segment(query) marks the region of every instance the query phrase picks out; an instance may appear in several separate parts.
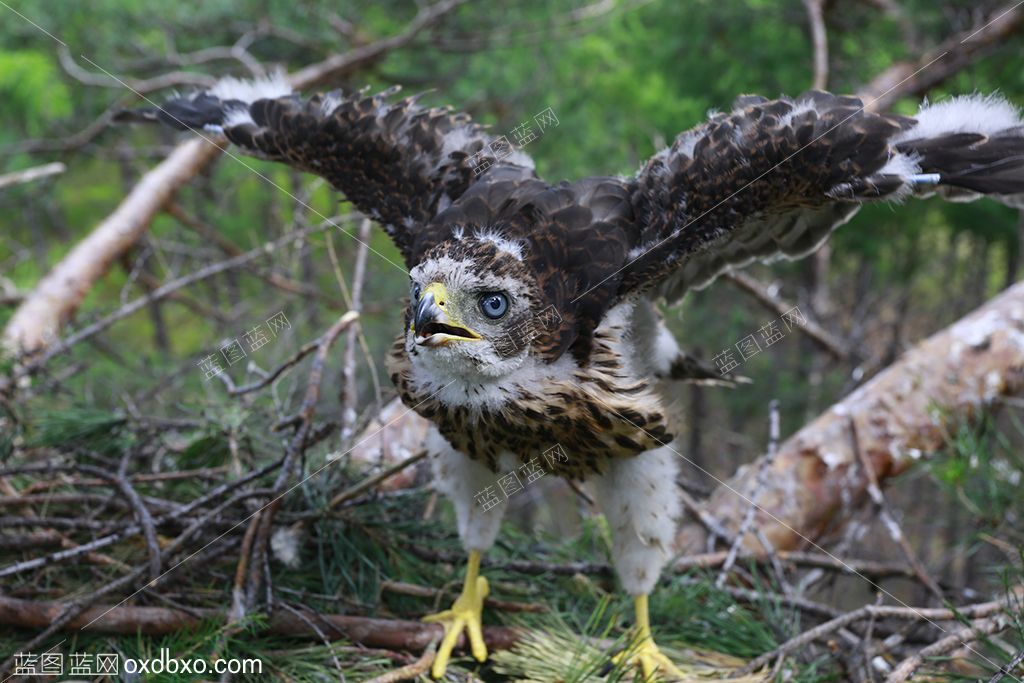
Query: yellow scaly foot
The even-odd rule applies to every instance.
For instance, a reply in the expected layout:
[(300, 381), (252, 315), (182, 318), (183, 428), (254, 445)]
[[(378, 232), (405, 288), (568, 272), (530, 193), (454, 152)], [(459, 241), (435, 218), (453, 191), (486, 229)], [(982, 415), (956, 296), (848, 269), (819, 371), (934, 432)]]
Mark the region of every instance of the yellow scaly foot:
[(656, 676), (663, 680), (684, 680), (684, 673), (664, 655), (653, 641), (650, 629), (648, 607), (648, 596), (645, 594), (635, 597), (635, 606), (636, 622), (633, 642), (630, 648), (614, 656), (612, 660), (616, 665), (639, 666), (645, 681), (649, 681)]
[(429, 623), (441, 623), (445, 629), (445, 634), (433, 662), (430, 674), (436, 679), (444, 676), (451, 653), (460, 634), (466, 630), (472, 654), (477, 661), (484, 662), (487, 657), (487, 649), (483, 640), (481, 619), (483, 603), (489, 592), (488, 579), (479, 575), (481, 553), (477, 551), (470, 551), (465, 581), (462, 593), (449, 610), (423, 617), (422, 621)]

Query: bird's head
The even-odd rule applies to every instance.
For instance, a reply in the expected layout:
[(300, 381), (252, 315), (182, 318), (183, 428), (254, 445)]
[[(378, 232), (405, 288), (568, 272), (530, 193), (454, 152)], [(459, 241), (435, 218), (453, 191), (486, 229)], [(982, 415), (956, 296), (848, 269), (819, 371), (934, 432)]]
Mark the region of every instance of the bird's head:
[(502, 377), (520, 366), (528, 354), (533, 339), (539, 298), (536, 281), (523, 259), (525, 244), (503, 238), (493, 233), (479, 233), (464, 236), (457, 230), (456, 237), (431, 249), (410, 272), (410, 305), (406, 320), (406, 348), (415, 363), (428, 367), (439, 375), (468, 380)]

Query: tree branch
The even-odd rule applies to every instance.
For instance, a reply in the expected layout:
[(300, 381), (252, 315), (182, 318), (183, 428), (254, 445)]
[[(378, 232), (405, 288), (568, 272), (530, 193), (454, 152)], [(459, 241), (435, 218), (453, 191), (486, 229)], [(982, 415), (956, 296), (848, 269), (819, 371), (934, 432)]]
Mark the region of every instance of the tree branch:
[[(179, 189), (210, 165), (220, 155), (222, 139), (193, 138), (179, 145), (166, 160), (147, 172), (118, 207), (51, 269), (14, 313), (4, 330), (2, 342), (3, 351), (10, 354), (31, 353), (47, 347), (50, 341), (71, 318), (94, 283), (104, 275), (120, 255), (133, 245), (148, 228), (152, 220)], [(287, 79), (295, 90), (312, 87), (344, 77), (377, 61), (391, 51), (408, 45), (419, 33), (435, 24), (466, 0), (443, 0), (420, 11), (407, 28), (400, 33), (301, 69)]]
[[(321, 636), (309, 623), (317, 623), (321, 631), (333, 640), (344, 639), (367, 646), (399, 650), (421, 651), (443, 635), (442, 625), (409, 621), (326, 614), (321, 614), (306, 609), (301, 611), (306, 620), (288, 610), (275, 610), (268, 618), (266, 634), (320, 640)], [(62, 627), (67, 631), (77, 631), (87, 626), (90, 633), (157, 636), (177, 633), (197, 628), (202, 620), (224, 622), (227, 616), (220, 610), (197, 608), (186, 611), (164, 607), (94, 606), (79, 614)], [(40, 629), (49, 626), (68, 606), (64, 602), (36, 602), (0, 596), (0, 623), (28, 629)], [(485, 626), (483, 630), (486, 643), (491, 650), (509, 649), (521, 635), (521, 630), (500, 626)], [(464, 638), (460, 636), (460, 646), (464, 646)]]
[[(921, 342), (891, 366), (784, 442), (771, 468), (770, 483), (761, 500), (757, 524), (777, 550), (795, 549), (820, 536), (850, 504), (864, 500), (869, 483), (859, 465), (848, 430), (851, 418), (860, 426), (859, 446), (881, 482), (908, 469), (921, 458), (941, 447), (947, 440), (950, 428), (965, 420), (976, 418), (1000, 397), (1017, 393), (1024, 385), (1024, 283), (1018, 283), (950, 327)], [(703, 509), (734, 532), (747, 503), (739, 493), (754, 491), (756, 466), (743, 469), (714, 492)], [(705, 546), (707, 531), (698, 521), (683, 524), (676, 539), (682, 553), (700, 553)], [(748, 542), (748, 550), (758, 552), (756, 545)]]
[(886, 111), (899, 99), (906, 96), (922, 96), (930, 89), (950, 78), (1021, 30), (1024, 25), (1024, 6), (1018, 2), (1005, 5), (978, 27), (952, 35), (933, 50), (916, 59), (896, 63), (877, 76), (858, 92), (869, 111)]

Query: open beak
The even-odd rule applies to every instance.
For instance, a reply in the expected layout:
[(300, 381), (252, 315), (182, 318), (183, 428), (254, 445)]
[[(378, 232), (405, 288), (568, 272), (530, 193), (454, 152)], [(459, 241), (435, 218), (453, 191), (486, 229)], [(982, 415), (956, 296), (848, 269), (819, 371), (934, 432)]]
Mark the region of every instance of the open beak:
[(414, 311), (413, 328), (417, 345), (432, 346), (444, 345), (456, 341), (476, 341), (482, 339), (480, 335), (463, 325), (449, 314), (448, 294), (443, 284), (435, 282), (427, 286), (423, 291)]

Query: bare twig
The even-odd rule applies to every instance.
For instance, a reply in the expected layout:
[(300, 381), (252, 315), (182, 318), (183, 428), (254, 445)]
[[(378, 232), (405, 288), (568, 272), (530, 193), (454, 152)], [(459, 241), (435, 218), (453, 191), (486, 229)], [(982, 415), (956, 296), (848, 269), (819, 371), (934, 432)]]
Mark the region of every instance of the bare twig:
[(195, 86), (210, 87), (216, 82), (215, 78), (201, 73), (177, 71), (148, 79), (117, 79), (101, 73), (96, 73), (86, 70), (75, 62), (67, 46), (61, 45), (58, 49), (58, 56), (61, 66), (68, 75), (85, 85), (119, 89), (127, 87), (138, 94), (148, 94), (161, 89), (185, 86)]
[(882, 606), (868, 605), (852, 611), (812, 628), (782, 644), (777, 648), (754, 659), (733, 674), (735, 678), (758, 670), (772, 662), (777, 656), (790, 653), (842, 628), (871, 617), (907, 620), (921, 620), (931, 623), (957, 620), (962, 618), (975, 619), (987, 618), (1004, 610), (1012, 597), (952, 609)]
[[(80, 556), (94, 550), (114, 544), (141, 532), (143, 527), (136, 523), (107, 536), (102, 537), (68, 550), (10, 565), (0, 569), (0, 578), (47, 565), (52, 563), (64, 561)], [(158, 526), (172, 519), (182, 518), (201, 508), (208, 503), (276, 469), (283, 463), (281, 459), (239, 479), (219, 485), (188, 504), (157, 518), (153, 523)]]
[(900, 98), (913, 95), (919, 96), (958, 73), (1024, 28), (1024, 6), (1015, 0), (993, 11), (989, 18), (983, 18), (979, 23), (980, 28), (965, 30), (949, 37), (933, 50), (922, 55), (919, 59), (896, 63), (877, 76), (858, 92), (872, 111), (886, 111)]
[(867, 492), (876, 508), (882, 523), (891, 538), (899, 547), (904, 557), (918, 579), (936, 598), (940, 603), (946, 598), (937, 583), (928, 573), (907, 540), (899, 524), (880, 487), (870, 456), (860, 448), (856, 419), (850, 417), (850, 431), (854, 452), (867, 480)]
[(136, 299), (67, 337), (55, 342), (41, 354), (15, 369), (13, 374), (16, 379), (33, 373), (57, 356), (84, 340), (93, 336), (155, 301), (159, 300), (178, 290), (228, 270), (242, 266), (263, 257), (307, 234), (328, 229), (332, 224), (328, 222), (320, 225), (295, 231), (274, 241), (233, 258), (204, 267), (194, 272), (170, 281), (143, 296)]
[(813, 65), (814, 65), (813, 88), (817, 90), (823, 90), (827, 87), (829, 68), (827, 35), (824, 17), (823, 6), (823, 0), (803, 0), (808, 15), (814, 52)]
[[(443, 594), (445, 590), (390, 580), (381, 582), (380, 590), (399, 594), (432, 599), (437, 598), (439, 594)], [(487, 597), (484, 604), (489, 607), (503, 611), (514, 612), (547, 613), (549, 608), (542, 604), (501, 600)]]
[(426, 449), (421, 451), (405, 460), (391, 466), (336, 495), (329, 503), (328, 509), (333, 509), (354, 498), (401, 471), (425, 458), (427, 454)]
[(331, 347), (340, 335), (359, 318), (351, 312), (340, 317), (321, 338), (310, 369), (306, 393), (298, 414), (298, 425), (286, 451), (282, 466), (274, 485), (274, 496), (270, 503), (253, 517), (251, 524), (259, 526), (253, 545), (252, 556), (249, 560), (248, 577), (246, 587), (246, 601), (248, 608), (255, 605), (258, 592), (263, 583), (262, 571), (265, 563), (274, 517), (279, 507), (286, 487), (291, 479), (293, 463), (304, 452), (311, 433), (314, 412), (318, 401), (326, 358)]
[[(793, 305), (770, 293), (770, 289), (751, 276), (742, 272), (730, 270), (723, 273), (723, 278), (731, 282), (740, 289), (753, 297), (772, 313), (781, 317), (794, 309)], [(804, 323), (796, 326), (801, 332), (817, 345), (837, 359), (842, 360), (847, 359), (851, 352), (833, 335), (811, 319), (807, 318)]]
[[(266, 634), (318, 639), (322, 636), (308, 626), (310, 620), (318, 622), (322, 632), (335, 639), (346, 639), (371, 647), (379, 647), (397, 650), (420, 651), (443, 634), (443, 626), (418, 622), (305, 612), (306, 621), (287, 610), (276, 610), (268, 618)], [(169, 608), (124, 606), (100, 606), (87, 609), (61, 624), (59, 629), (75, 631), (87, 627), (90, 633), (159, 635), (198, 627), (201, 622), (191, 613)], [(31, 629), (45, 628), (55, 621), (70, 603), (35, 602), (0, 596), (0, 623)], [(508, 649), (521, 637), (522, 630), (498, 626), (484, 626), (483, 633), (488, 647), (493, 650)], [(208, 609), (193, 609), (205, 620), (223, 622), (225, 615), (220, 611)]]
[[(356, 379), (356, 351), (360, 326), (356, 323), (351, 326), (346, 335), (344, 358), (342, 369), (342, 390), (341, 401), (342, 405), (340, 438), (343, 445), (353, 437), (358, 415), (356, 409), (358, 399)], [(361, 222), (359, 236), (359, 244), (352, 280), (350, 309), (358, 314), (361, 310), (363, 286), (366, 274), (366, 263), (369, 250), (368, 246), (372, 225), (369, 219), (365, 218)]]
[(363, 683), (397, 683), (408, 680), (417, 679), (424, 676), (429, 670), (433, 662), (436, 648), (436, 639), (423, 652), (419, 659), (414, 662), (394, 670), (367, 680)]
[(962, 647), (977, 640), (984, 635), (989, 635), (1005, 629), (1009, 623), (1009, 619), (1004, 615), (997, 615), (991, 618), (981, 619), (973, 622), (968, 626), (959, 629), (903, 660), (887, 677), (886, 683), (903, 683), (911, 677), (914, 673), (924, 662), (926, 658), (940, 656)]
[(1007, 676), (1012, 675), (1014, 670), (1024, 662), (1024, 650), (1021, 650), (1007, 665), (1000, 667), (999, 671), (990, 678), (988, 683), (998, 683)]
[(31, 182), (39, 179), (61, 174), (66, 170), (66, 166), (62, 163), (58, 162), (54, 162), (22, 170), (0, 175), (0, 189), (10, 186)]
[[(726, 559), (721, 568), (715, 583), (716, 588), (722, 587), (735, 562), (743, 543), (753, 524), (758, 507), (757, 502), (762, 492), (767, 487), (766, 474), (774, 460), (777, 452), (779, 437), (779, 424), (778, 401), (774, 399), (769, 403), (769, 442), (766, 456), (760, 461), (754, 489), (750, 495), (750, 503), (746, 511), (730, 546)], [(763, 543), (769, 543), (766, 538)]]

